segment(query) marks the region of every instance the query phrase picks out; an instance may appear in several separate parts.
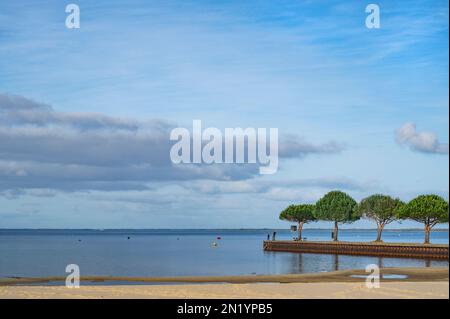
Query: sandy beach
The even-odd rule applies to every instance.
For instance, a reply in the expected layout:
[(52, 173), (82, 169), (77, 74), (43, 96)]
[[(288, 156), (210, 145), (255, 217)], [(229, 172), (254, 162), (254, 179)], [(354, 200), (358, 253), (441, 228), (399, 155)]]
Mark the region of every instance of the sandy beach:
[(282, 284), (278, 283), (258, 284), (193, 284), (185, 285), (103, 286), (83, 286), (77, 289), (71, 289), (64, 287), (26, 286), (18, 286), (0, 287), (0, 298), (66, 299), (89, 299), (140, 298), (158, 299), (165, 298), (198, 299), (214, 299), (218, 298), (229, 299), (263, 298), (274, 299), (299, 299), (303, 298), (314, 299), (346, 299), (350, 298), (363, 299), (377, 299), (381, 298), (398, 299), (408, 298), (429, 299), (449, 299), (449, 286), (448, 282), (390, 282), (382, 283), (379, 289), (368, 289), (364, 283), (296, 283)]
[[(406, 279), (381, 279), (380, 288), (366, 288), (365, 278), (355, 277), (365, 273), (361, 270), (352, 270), (313, 274), (258, 276), (197, 277), (147, 278), (104, 278), (100, 277), (84, 278), (80, 288), (67, 288), (63, 286), (53, 286), (35, 285), (26, 285), (26, 279), (0, 280), (0, 298), (56, 298), (60, 299), (85, 298), (103, 299), (122, 298), (193, 298), (234, 298), (238, 299), (253, 298), (278, 298), (283, 299), (296, 298), (325, 298), (329, 299), (352, 298), (372, 299), (381, 298), (449, 298), (448, 268), (387, 268), (382, 270), (383, 275), (407, 275)], [(135, 285), (128, 284), (122, 285), (89, 285), (89, 280), (101, 281), (118, 280), (138, 281), (145, 284)], [(179, 284), (151, 284), (146, 285), (145, 282), (154, 283), (162, 282)], [(57, 277), (45, 279), (53, 281)]]

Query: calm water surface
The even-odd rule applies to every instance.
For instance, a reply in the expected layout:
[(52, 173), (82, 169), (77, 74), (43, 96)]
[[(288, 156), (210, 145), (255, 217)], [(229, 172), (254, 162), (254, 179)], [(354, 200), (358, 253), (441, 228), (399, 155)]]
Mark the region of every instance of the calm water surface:
[[(407, 267), (448, 266), (448, 261), (430, 261), (411, 259), (288, 253), (278, 252), (263, 252), (262, 242), (271, 231), (267, 230), (107, 230), (103, 231), (91, 230), (0, 230), (0, 277), (24, 276), (28, 277), (65, 276), (65, 266), (73, 263), (79, 265), (82, 275), (122, 276), (172, 276), (270, 274), (305, 273), (330, 271), (338, 269), (364, 269), (367, 264), (377, 264), (387, 267)], [(387, 230), (383, 234), (383, 239), (387, 242), (423, 242), (423, 231)], [(340, 230), (340, 241), (372, 241), (376, 236), (376, 230)], [(330, 240), (330, 231), (305, 229), (303, 234), (309, 240)], [(431, 237), (433, 243), (449, 243), (448, 231), (434, 231)], [(277, 231), (277, 239), (291, 239), (293, 235), (290, 231)], [(217, 247), (212, 246), (213, 241), (218, 243)]]

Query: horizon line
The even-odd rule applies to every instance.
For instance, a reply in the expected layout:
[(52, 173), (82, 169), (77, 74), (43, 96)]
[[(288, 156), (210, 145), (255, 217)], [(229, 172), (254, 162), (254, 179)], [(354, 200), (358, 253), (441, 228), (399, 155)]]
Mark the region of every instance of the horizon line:
[[(95, 231), (116, 230), (192, 230), (212, 230), (210, 231), (219, 230), (281, 230), (292, 231), (288, 228), (0, 228), (0, 231), (5, 230), (91, 230)], [(423, 228), (396, 228), (386, 229), (386, 227), (383, 231), (403, 230), (407, 230), (409, 231), (414, 230), (423, 231)], [(338, 230), (375, 230), (378, 228), (341, 228)], [(331, 228), (305, 228), (302, 230), (334, 230)], [(436, 228), (431, 231), (449, 231), (449, 228)]]

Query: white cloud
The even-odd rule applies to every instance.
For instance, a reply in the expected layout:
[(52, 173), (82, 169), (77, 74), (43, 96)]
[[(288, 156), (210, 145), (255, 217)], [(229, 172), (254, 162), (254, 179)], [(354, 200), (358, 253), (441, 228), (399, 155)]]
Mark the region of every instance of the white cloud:
[(408, 146), (412, 150), (425, 153), (444, 154), (449, 154), (449, 147), (448, 143), (440, 143), (437, 136), (433, 133), (424, 131), (422, 132), (417, 132), (415, 124), (408, 122), (401, 126), (396, 132), (396, 140), (400, 145), (404, 145)]
[(198, 193), (209, 195), (222, 195), (243, 194), (247, 195), (260, 194), (272, 200), (280, 200), (303, 201), (312, 202), (318, 199), (327, 192), (334, 189), (340, 189), (354, 193), (359, 193), (364, 194), (372, 190), (378, 190), (382, 187), (378, 181), (370, 181), (362, 183), (343, 177), (335, 177), (333, 178), (297, 179), (287, 180), (266, 180), (259, 178), (249, 180), (233, 181), (224, 182), (224, 181), (199, 180), (180, 184), (180, 186)]
[(345, 147), (343, 144), (332, 141), (324, 144), (318, 144), (318, 145), (310, 143), (302, 139), (297, 136), (291, 135), (286, 135), (282, 140), (279, 149), (279, 155), (286, 158), (293, 157), (302, 157), (308, 154), (330, 154), (339, 153), (345, 149)]

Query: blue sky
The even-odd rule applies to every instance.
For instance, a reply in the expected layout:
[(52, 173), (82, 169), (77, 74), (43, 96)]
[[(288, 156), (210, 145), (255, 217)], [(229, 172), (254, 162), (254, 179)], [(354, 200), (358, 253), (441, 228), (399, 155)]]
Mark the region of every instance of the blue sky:
[[(288, 227), (277, 219), (279, 211), (290, 203), (313, 202), (330, 190), (342, 189), (358, 200), (373, 193), (385, 193), (408, 200), (422, 193), (436, 193), (448, 199), (448, 66), (448, 1), (377, 1), (381, 11), (381, 29), (367, 29), (365, 7), (372, 2), (353, 1), (74, 1), (81, 9), (81, 28), (69, 30), (65, 25), (65, 1), (1, 1), (0, 6), (0, 227), (53, 228), (201, 228)], [(284, 150), (278, 174), (260, 177), (253, 168), (215, 165), (198, 169), (172, 167), (168, 155), (168, 132), (172, 126), (191, 127), (193, 119), (201, 119), (205, 127), (278, 127)], [(348, 227), (373, 227), (371, 221), (360, 221)], [(421, 227), (411, 221), (390, 227)], [(316, 223), (310, 227), (328, 227), (328, 223)]]

